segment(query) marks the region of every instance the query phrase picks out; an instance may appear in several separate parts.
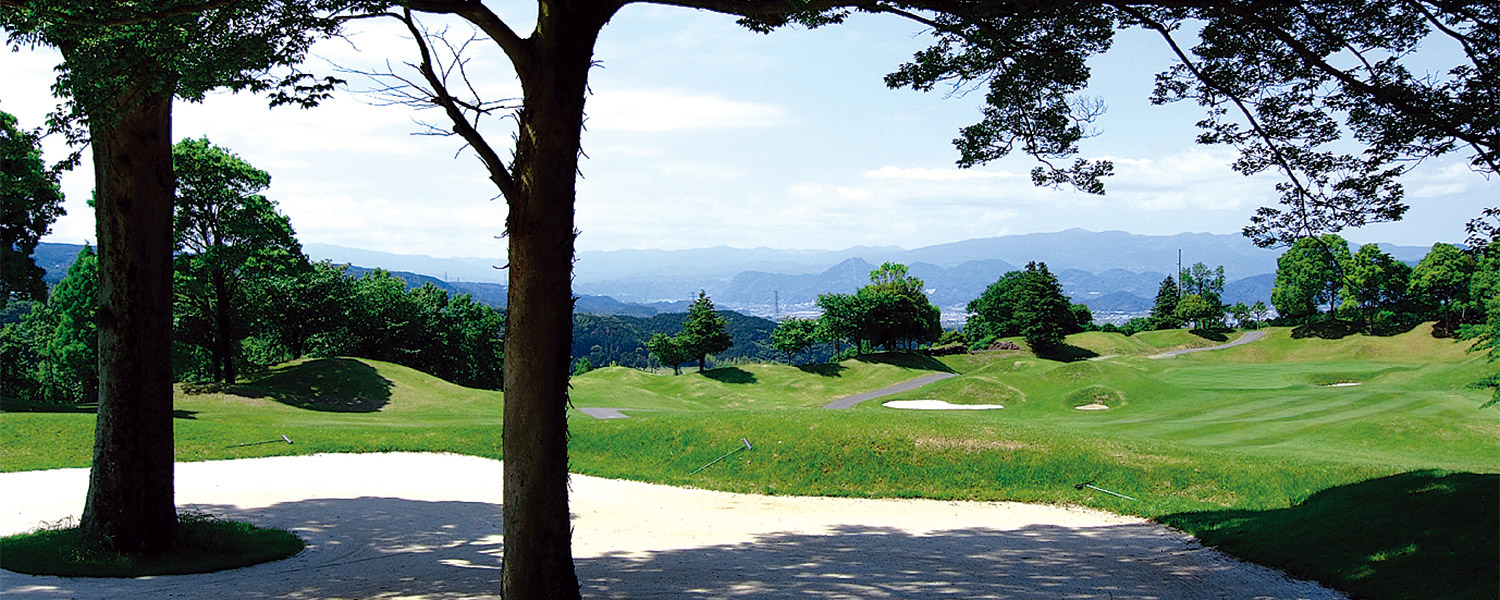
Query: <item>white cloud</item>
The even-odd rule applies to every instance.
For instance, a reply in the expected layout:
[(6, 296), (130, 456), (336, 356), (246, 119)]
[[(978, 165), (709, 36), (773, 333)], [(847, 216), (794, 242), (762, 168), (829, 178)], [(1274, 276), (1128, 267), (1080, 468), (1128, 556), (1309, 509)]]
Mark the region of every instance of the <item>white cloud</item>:
[(932, 181), (953, 181), (977, 179), (1015, 178), (1025, 176), (1005, 171), (986, 171), (969, 169), (935, 168), (903, 168), (889, 165), (882, 168), (868, 171), (864, 174), (866, 178)]
[(666, 132), (670, 131), (734, 129), (773, 126), (783, 122), (786, 111), (783, 107), (769, 104), (731, 100), (717, 95), (660, 89), (652, 90), (617, 90), (603, 91), (590, 98), (587, 105), (587, 128), (593, 131)]

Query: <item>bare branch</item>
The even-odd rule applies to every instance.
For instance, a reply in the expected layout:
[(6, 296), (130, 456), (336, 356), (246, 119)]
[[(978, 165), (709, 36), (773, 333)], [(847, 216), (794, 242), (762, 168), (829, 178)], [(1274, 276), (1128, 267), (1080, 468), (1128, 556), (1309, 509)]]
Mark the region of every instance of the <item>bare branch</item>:
[(499, 45), (519, 71), (534, 62), (530, 42), (521, 37), (501, 18), (479, 0), (413, 0), (405, 3), (408, 10), (439, 14), (453, 14), (464, 18), (477, 26)]

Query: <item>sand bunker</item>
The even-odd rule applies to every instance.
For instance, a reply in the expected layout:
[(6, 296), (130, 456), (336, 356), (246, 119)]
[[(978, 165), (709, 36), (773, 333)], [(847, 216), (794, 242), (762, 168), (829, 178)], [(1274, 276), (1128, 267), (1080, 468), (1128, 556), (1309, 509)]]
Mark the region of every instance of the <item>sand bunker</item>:
[(1107, 410), (1111, 407), (1101, 403), (1093, 403), (1091, 404), (1081, 405), (1073, 407), (1076, 410), (1095, 411), (1102, 410)]
[(1363, 384), (1360, 382), (1341, 382), (1337, 383), (1325, 384), (1324, 387), (1341, 387), (1358, 386)]
[(895, 400), (883, 403), (883, 406), (899, 409), (928, 410), (985, 410), (1002, 409), (1002, 405), (981, 404), (969, 405), (952, 404), (942, 400)]
[[(576, 570), (584, 598), (804, 599), (919, 598), (1113, 598), (1117, 600), (1229, 598), (1347, 600), (1343, 595), (1203, 547), (1180, 532), (1139, 519), (1084, 509), (1028, 504), (742, 495), (573, 475), (570, 494)], [(37, 577), (0, 572), (0, 596), (8, 599), (197, 598), (420, 598), (426, 600), (494, 599), (499, 591), (501, 464), (493, 460), (455, 455), (400, 453), (282, 457), (178, 464), (176, 482), (178, 506), (293, 531), (309, 543), (306, 551), (286, 560), (218, 573), (127, 579)], [(87, 485), (87, 469), (0, 473), (0, 536), (78, 515)], [(745, 460), (770, 460), (769, 454), (746, 453)]]

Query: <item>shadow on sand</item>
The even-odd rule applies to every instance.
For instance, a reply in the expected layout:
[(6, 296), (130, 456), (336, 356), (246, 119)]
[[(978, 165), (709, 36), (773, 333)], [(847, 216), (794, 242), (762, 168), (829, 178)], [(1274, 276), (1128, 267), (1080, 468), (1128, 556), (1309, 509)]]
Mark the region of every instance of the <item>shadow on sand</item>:
[[(1291, 583), (1283, 597), (1263, 588), (1282, 577), (1249, 569), (1227, 569), (1221, 560), (1152, 524), (1128, 524), (1074, 529), (1046, 524), (1006, 530), (977, 527), (917, 534), (892, 527), (845, 525), (817, 533), (784, 532), (755, 535), (743, 542), (664, 550), (626, 548), (574, 560), (583, 595), (590, 598), (854, 598), (883, 597), (1028, 599), (1061, 597), (1136, 600), (1149, 598), (1258, 597), (1334, 598), (1306, 583)], [(47, 578), (7, 575), (0, 584), (0, 595), (19, 598), (267, 597), (272, 598), (418, 597), (431, 599), (498, 598), (500, 583), (500, 505), (479, 502), (419, 501), (382, 497), (291, 501), (251, 510), (221, 505), (194, 505), (190, 508), (234, 519), (291, 530), (309, 542), (306, 550), (291, 559), (209, 574), (118, 580)], [(587, 538), (588, 530), (581, 527), (576, 536)]]

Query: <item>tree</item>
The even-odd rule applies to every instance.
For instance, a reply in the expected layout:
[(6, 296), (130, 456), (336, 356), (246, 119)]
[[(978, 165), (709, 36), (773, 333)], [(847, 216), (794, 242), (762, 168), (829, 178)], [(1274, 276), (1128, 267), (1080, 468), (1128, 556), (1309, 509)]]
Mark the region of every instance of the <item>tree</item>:
[(1393, 308), (1405, 303), (1412, 269), (1383, 251), (1375, 244), (1367, 244), (1360, 247), (1350, 258), (1346, 274), (1346, 280), (1342, 292), (1344, 306), (1358, 310), (1363, 316), (1370, 334), (1374, 334), (1377, 312), (1384, 308)]
[(1257, 323), (1257, 329), (1260, 323), (1264, 322), (1269, 314), (1269, 310), (1263, 301), (1258, 300), (1250, 306), (1250, 313), (1254, 318)]
[(1061, 285), (1044, 263), (1029, 262), (1023, 271), (1008, 272), (983, 292), (979, 298), (969, 304), (970, 315), (966, 328), (970, 337), (983, 341), (995, 337), (1022, 336), (1035, 352), (1047, 352), (1062, 344), (1067, 333), (1071, 331), (1080, 331), (1086, 322), (1079, 322), (1084, 318), (1091, 320), (1091, 314), (1073, 310), (1074, 306), (1062, 292)]
[[(1243, 152), (1236, 166), (1248, 174), (1275, 168), (1288, 180), (1282, 198), (1293, 210), (1260, 214), (1249, 232), (1262, 242), (1400, 216), (1398, 170), (1389, 160), (1407, 155), (1426, 157), (1472, 147), (1478, 168), (1495, 169), (1489, 94), (1496, 34), (1485, 11), (1440, 4), (1321, 0), (1264, 7), (1255, 2), (1102, 2), (1048, 3), (977, 0), (645, 0), (643, 2), (734, 14), (751, 30), (766, 32), (793, 23), (814, 27), (837, 24), (854, 10), (902, 16), (932, 28), (939, 42), (886, 78), (891, 87), (989, 86), (982, 121), (963, 130), (958, 141), (962, 167), (997, 160), (1017, 148), (1043, 161), (1032, 176), (1041, 185), (1072, 185), (1099, 194), (1112, 164), (1079, 160), (1059, 168), (1050, 161), (1072, 158), (1101, 106), (1075, 97), (1089, 81), (1088, 58), (1108, 48), (1115, 30), (1138, 26), (1157, 32), (1184, 64), (1160, 77), (1155, 101), (1195, 100), (1211, 108), (1202, 142), (1236, 144)], [(583, 117), (594, 46), (603, 27), (625, 3), (618, 0), (539, 0), (535, 30), (524, 36), (481, 2), (470, 0), (414, 0), (391, 14), (405, 24), (417, 45), (421, 89), (405, 86), (415, 78), (390, 74), (397, 99), (442, 110), (507, 201), (510, 278), (505, 430), (504, 593), (514, 599), (578, 597), (571, 561), (566, 490), (566, 401), (575, 195)], [(523, 88), (519, 105), (479, 97), (465, 77), (462, 57), (433, 51), (462, 47), (433, 42), (408, 9), (457, 15), (476, 25), (505, 53)], [(1440, 79), (1412, 77), (1394, 60), (1369, 67), (1364, 53), (1399, 55), (1434, 29), (1465, 45), (1467, 61)], [(1324, 151), (1341, 130), (1325, 124), (1342, 115), (1374, 154), (1365, 162)], [(478, 125), (484, 116), (516, 118), (512, 160), (488, 143)], [(1191, 56), (1174, 38), (1181, 30), (1208, 31)], [(1237, 108), (1251, 127), (1225, 121), (1230, 106)], [(1314, 96), (1314, 110), (1293, 110), (1302, 96)]]
[(1452, 332), (1456, 327), (1454, 321), (1454, 313), (1458, 313), (1461, 321), (1469, 303), (1468, 288), (1469, 280), (1474, 270), (1474, 259), (1450, 244), (1439, 243), (1434, 245), (1411, 272), (1409, 288), (1411, 295), (1419, 302), (1434, 307), (1442, 322), (1442, 329)]
[(55, 401), (74, 402), (87, 402), (96, 399), (99, 386), (97, 317), (99, 276), (97, 259), (89, 246), (85, 246), (68, 270), (63, 280), (58, 283), (49, 299), (49, 309), (55, 312), (57, 320), (56, 329), (42, 350), (41, 379), (53, 392), (49, 394)]
[(1330, 234), (1315, 238), (1300, 239), (1278, 259), (1278, 266), (1271, 299), (1279, 315), (1288, 318), (1306, 318), (1318, 313), (1320, 305), (1338, 306), (1339, 292), (1344, 282), (1342, 265), (1347, 263), (1349, 255), (1347, 244), (1341, 237)]
[(811, 347), (816, 341), (817, 322), (809, 319), (787, 318), (778, 323), (771, 337), (771, 342), (776, 349), (786, 354), (788, 363), (791, 363), (794, 355)]
[(1176, 307), (1175, 316), (1182, 321), (1192, 322), (1195, 328), (1202, 329), (1206, 323), (1222, 315), (1222, 311), (1203, 296), (1198, 294), (1191, 294), (1183, 297)]
[(726, 329), (726, 323), (723, 317), (716, 314), (713, 303), (703, 290), (691, 304), (683, 326), (683, 331), (678, 337), (678, 342), (691, 356), (697, 360), (700, 371), (704, 370), (707, 355), (727, 350), (733, 345), (733, 339)]
[(1022, 271), (1012, 271), (1004, 274), (967, 305), (968, 317), (965, 324), (965, 331), (970, 340), (977, 342), (989, 339), (1019, 335), (1020, 325), (1016, 320), (1012, 293), (1023, 273)]
[(343, 347), (348, 344), (327, 339), (348, 330), (347, 310), (354, 300), (353, 282), (346, 274), (345, 267), (322, 261), (291, 272), (278, 273), (266, 279), (253, 290), (257, 297), (251, 304), (258, 308), (261, 317), (255, 320), (258, 335), (287, 350), (286, 359), (302, 358), (312, 352), (314, 344), (322, 337), (324, 347)]
[(0, 309), (4, 308), (13, 295), (34, 300), (43, 300), (48, 291), (42, 280), (43, 270), (35, 265), (32, 255), (39, 240), (49, 232), (51, 224), (65, 212), (62, 207), (63, 195), (60, 188), (58, 169), (48, 169), (41, 158), (39, 134), (17, 128), (17, 118), (0, 110), (0, 210), (4, 211), (0, 224)]
[(575, 362), (572, 371), (572, 376), (581, 376), (594, 369), (594, 367), (588, 358), (589, 357), (582, 357)]
[[(833, 344), (835, 357), (842, 353), (842, 343), (847, 340), (853, 340), (857, 329), (859, 310), (853, 294), (820, 294), (816, 302), (821, 311), (817, 323), (816, 334), (818, 340)], [(859, 341), (854, 341), (857, 347)]]
[(198, 100), (214, 88), (260, 91), (281, 87), (272, 102), (313, 102), (332, 88), (329, 82), (310, 84), (306, 75), (271, 76), (272, 67), (296, 65), (314, 40), (335, 30), (338, 22), (318, 14), (325, 2), (183, 2), (167, 0), (103, 4), (89, 0), (0, 0), (0, 27), (8, 30), (13, 45), (48, 45), (61, 51), (63, 59), (54, 91), (65, 98), (61, 113), (54, 116), (75, 143), (87, 140), (93, 152), (100, 281), (100, 390), (93, 465), (79, 531), (87, 542), (111, 550), (142, 553), (160, 552), (174, 544), (176, 517), (173, 492), (172, 394), (171, 353), (173, 175), (171, 145), (171, 111), (174, 98)]
[(1180, 324), (1175, 315), (1177, 304), (1182, 295), (1175, 278), (1167, 276), (1159, 287), (1150, 316), (1151, 320), (1158, 324), (1157, 329), (1174, 328)]
[(91, 248), (86, 245), (69, 267), (66, 275), (52, 290), (45, 304), (36, 304), (17, 323), (5, 324), (0, 345), (0, 395), (37, 401), (60, 403), (81, 403), (96, 400), (99, 381), (97, 371), (98, 358), (96, 316), (98, 304), (98, 271), (96, 258)]
[(1251, 308), (1242, 302), (1237, 302), (1228, 309), (1228, 313), (1235, 319), (1237, 327), (1244, 328), (1251, 322)]
[(270, 175), (205, 139), (184, 140), (173, 146), (173, 164), (178, 180), (174, 217), (176, 288), (178, 315), (175, 320), (180, 340), (200, 347), (210, 356), (209, 373), (214, 380), (231, 383), (236, 380), (241, 341), (251, 334), (250, 299), (256, 295), (253, 290), (279, 272), (288, 273), (306, 269), (307, 262), (288, 219), (277, 212), (275, 203), (259, 194), (270, 185)]
[(694, 357), (689, 349), (684, 347), (677, 336), (669, 336), (662, 333), (658, 333), (653, 335), (647, 343), (648, 350), (663, 364), (671, 366), (674, 370), (674, 375), (680, 375), (680, 365), (693, 359)]

